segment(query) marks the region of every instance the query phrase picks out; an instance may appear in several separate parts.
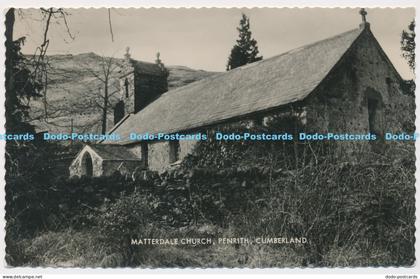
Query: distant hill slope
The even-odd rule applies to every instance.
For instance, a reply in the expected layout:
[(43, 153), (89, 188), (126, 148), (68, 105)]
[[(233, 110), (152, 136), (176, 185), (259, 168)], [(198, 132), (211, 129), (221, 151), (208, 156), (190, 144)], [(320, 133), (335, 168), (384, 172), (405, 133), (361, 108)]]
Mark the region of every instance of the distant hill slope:
[[(104, 85), (95, 77), (93, 73), (101, 73), (101, 61), (102, 57), (93, 53), (86, 53), (75, 55), (54, 55), (48, 56), (49, 65), (48, 76), (48, 85), (46, 95), (46, 100), (47, 106), (45, 106), (45, 99), (41, 97), (32, 101), (30, 105), (31, 109), (30, 114), (33, 124), (35, 124), (38, 131), (47, 131), (55, 133), (61, 132), (66, 133), (70, 132), (72, 127), (74, 132), (89, 132), (96, 133), (100, 132), (100, 127), (101, 111), (97, 104), (101, 104), (101, 99), (97, 93)], [(184, 66), (166, 66), (170, 73), (168, 79), (169, 90), (191, 83), (215, 74), (215, 72), (210, 72), (192, 69)], [(119, 67), (114, 72), (110, 88), (111, 93), (118, 89), (117, 83), (115, 78), (118, 76)], [(111, 128), (112, 124), (111, 113), (109, 113), (107, 129)], [(112, 61), (116, 66), (122, 64), (122, 59), (113, 59)], [(116, 96), (111, 96), (111, 103), (116, 102)], [(45, 112), (45, 107), (47, 107), (47, 115)]]

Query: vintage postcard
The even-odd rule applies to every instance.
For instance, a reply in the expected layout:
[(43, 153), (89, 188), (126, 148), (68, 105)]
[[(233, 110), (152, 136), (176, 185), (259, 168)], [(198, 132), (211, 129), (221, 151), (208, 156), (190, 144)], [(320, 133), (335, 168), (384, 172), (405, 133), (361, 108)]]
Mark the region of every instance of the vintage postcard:
[(7, 8), (3, 12), (5, 57), (5, 124), (0, 137), (5, 146), (5, 265), (9, 268), (27, 267), (82, 268), (262, 268), (415, 267), (415, 139), (415, 7), (287, 8), (126, 8), (108, 7), (91, 9), (50, 7), (41, 8)]

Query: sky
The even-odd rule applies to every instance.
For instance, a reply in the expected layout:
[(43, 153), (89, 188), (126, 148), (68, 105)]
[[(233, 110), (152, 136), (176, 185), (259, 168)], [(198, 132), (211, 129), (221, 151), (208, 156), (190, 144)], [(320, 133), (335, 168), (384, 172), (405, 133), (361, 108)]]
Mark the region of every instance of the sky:
[[(55, 19), (49, 30), (49, 43), (48, 54), (75, 54), (91, 52), (101, 55), (122, 58), (128, 45), (132, 59), (153, 62), (159, 50), (162, 61), (167, 65), (180, 65), (210, 71), (224, 71), (230, 51), (238, 36), (237, 28), (242, 12), (250, 17), (252, 34), (258, 43), (260, 53), (265, 59), (298, 47), (321, 40), (358, 27), (361, 20), (359, 9), (343, 8), (280, 8), (229, 9), (225, 8), (177, 9), (162, 8), (140, 9), (111, 9), (111, 19), (114, 42), (111, 37), (107, 9), (66, 9), (69, 29), (74, 39), (69, 37), (62, 19)], [(369, 8), (366, 20), (371, 23), (371, 30), (400, 74), (406, 79), (414, 77), (405, 59), (401, 57), (400, 42), (401, 33), (415, 16), (415, 8)], [(26, 54), (33, 54), (36, 48), (41, 43), (45, 22), (41, 17), (39, 10), (33, 9), (20, 9), (16, 16), (14, 38), (26, 36), (26, 41), (22, 51)]]

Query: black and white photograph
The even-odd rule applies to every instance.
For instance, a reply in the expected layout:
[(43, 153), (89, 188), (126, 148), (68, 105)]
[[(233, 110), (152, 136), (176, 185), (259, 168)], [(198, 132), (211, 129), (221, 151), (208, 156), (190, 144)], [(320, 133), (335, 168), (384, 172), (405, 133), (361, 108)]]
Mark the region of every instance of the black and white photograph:
[(416, 170), (415, 83), (415, 8), (360, 7), (342, 8), (171, 8), (65, 7), (15, 8), (11, 6), (3, 12), (5, 57), (5, 120), (0, 139), (5, 145), (5, 217), (5, 265), (10, 268), (150, 268), (322, 268), (413, 267), (415, 263), (415, 174)]

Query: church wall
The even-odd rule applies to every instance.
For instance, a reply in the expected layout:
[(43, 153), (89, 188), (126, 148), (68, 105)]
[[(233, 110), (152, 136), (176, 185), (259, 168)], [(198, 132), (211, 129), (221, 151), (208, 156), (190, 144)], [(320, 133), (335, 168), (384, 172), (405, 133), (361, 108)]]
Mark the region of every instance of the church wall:
[[(414, 124), (415, 118), (415, 102), (414, 98), (403, 93), (399, 78), (396, 74), (391, 66), (375, 47), (375, 41), (366, 38), (360, 41), (360, 46), (356, 50), (356, 66), (358, 70), (357, 74), (358, 80), (358, 94), (366, 94), (368, 89), (372, 89), (381, 94), (384, 102), (384, 110), (383, 112), (384, 118), (383, 122), (385, 130), (394, 133), (408, 132), (407, 126)], [(365, 98), (362, 103), (363, 108), (367, 113), (367, 103)]]
[(167, 76), (158, 76), (146, 75), (137, 73), (135, 80), (135, 93), (136, 91), (135, 111), (139, 111), (154, 100), (163, 93), (166, 92), (168, 87), (167, 82)]
[(185, 157), (193, 152), (193, 148), (194, 149), (198, 142), (199, 141), (193, 140), (195, 141), (191, 140), (192, 141), (180, 141), (180, 152), (179, 156), (181, 160), (185, 158)]
[[(170, 151), (169, 142), (167, 141), (165, 142), (154, 142), (149, 144), (148, 149), (148, 166), (150, 170), (159, 172), (163, 172), (171, 168), (173, 166), (170, 162)], [(180, 141), (179, 159), (181, 160), (185, 158), (189, 153), (190, 155), (198, 141)]]
[[(368, 107), (368, 95), (373, 93), (379, 95), (382, 99), (383, 105), (380, 110), (380, 116), (377, 121), (383, 132), (391, 132), (395, 133), (408, 132), (407, 127), (414, 124), (414, 98), (403, 94), (400, 86), (399, 79), (392, 68), (377, 49), (373, 40), (367, 34), (363, 33), (356, 46), (321, 86), (306, 99), (305, 103), (308, 107), (308, 131), (324, 133), (328, 132), (337, 133), (368, 134), (370, 130)], [(349, 155), (381, 149), (383, 151), (391, 146), (396, 146), (395, 142), (341, 141), (337, 143), (338, 147), (336, 156)]]
[(122, 175), (132, 175), (136, 170), (143, 169), (143, 165), (142, 162), (138, 161), (119, 161), (121, 160), (115, 161), (109, 160), (107, 161), (103, 161), (103, 170), (104, 170), (102, 175), (106, 176), (110, 176), (116, 172), (118, 172)]
[[(135, 72), (135, 68), (129, 65), (125, 65), (125, 71), (129, 72), (118, 80), (119, 93), (116, 99), (111, 101), (113, 104), (113, 109), (109, 110), (109, 115), (107, 123), (108, 130), (114, 126), (114, 110), (119, 100), (124, 102), (124, 115), (136, 112), (143, 108), (154, 100), (168, 89), (167, 76), (164, 75), (160, 76), (149, 75)], [(127, 86), (125, 85), (127, 80)]]
[(148, 163), (149, 169), (153, 171), (163, 172), (166, 168), (168, 168), (170, 164), (169, 161), (169, 142), (153, 142), (155, 143), (150, 143), (148, 149), (149, 154), (148, 155), (149, 160)]
[(141, 146), (139, 143), (134, 143), (136, 144), (127, 145), (127, 149), (132, 153), (136, 155), (137, 158), (142, 159)]
[[(121, 100), (124, 102), (125, 114), (126, 115), (134, 112), (134, 108), (135, 106), (134, 102), (135, 92), (135, 76), (133, 71), (125, 76), (121, 78), (120, 77), (119, 83), (120, 93), (119, 100)], [(128, 83), (127, 89), (126, 91), (126, 87), (125, 82), (126, 78)], [(127, 97), (127, 93), (128, 91), (128, 95)]]

